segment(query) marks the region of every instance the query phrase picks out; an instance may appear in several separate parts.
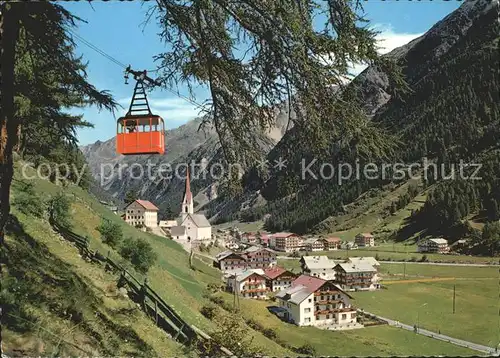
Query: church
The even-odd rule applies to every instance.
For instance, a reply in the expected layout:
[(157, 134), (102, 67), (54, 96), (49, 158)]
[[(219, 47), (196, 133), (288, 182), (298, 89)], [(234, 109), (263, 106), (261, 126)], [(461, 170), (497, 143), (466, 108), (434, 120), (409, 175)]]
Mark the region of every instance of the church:
[(211, 226), (206, 217), (202, 214), (195, 214), (194, 209), (193, 196), (190, 189), (190, 182), (189, 167), (186, 173), (185, 191), (181, 208), (181, 213), (177, 221), (177, 226), (171, 227), (171, 235), (173, 239), (182, 240), (211, 240), (212, 234)]

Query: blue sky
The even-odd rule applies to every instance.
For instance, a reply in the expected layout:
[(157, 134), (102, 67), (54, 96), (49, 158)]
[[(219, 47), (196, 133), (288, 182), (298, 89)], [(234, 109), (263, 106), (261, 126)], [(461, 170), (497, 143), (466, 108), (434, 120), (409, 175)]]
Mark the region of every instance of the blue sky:
[[(154, 18), (145, 26), (146, 13), (151, 4), (137, 0), (132, 2), (111, 1), (107, 2), (93, 1), (92, 6), (87, 2), (68, 2), (63, 5), (75, 15), (86, 21), (78, 26), (74, 31), (83, 38), (126, 65), (130, 64), (135, 70), (156, 69), (153, 56), (166, 51), (168, 45), (161, 42), (158, 33), (161, 31)], [(373, 27), (380, 31), (380, 44), (383, 48), (382, 52), (387, 52), (410, 41), (424, 33), (435, 23), (460, 6), (463, 1), (427, 0), (420, 1), (400, 0), (366, 0), (364, 4), (364, 10)], [(124, 114), (133, 90), (133, 79), (128, 86), (124, 84), (123, 69), (77, 40), (77, 51), (88, 63), (88, 71), (89, 79), (97, 88), (109, 90), (118, 102), (125, 107), (115, 113), (116, 118)], [(148, 96), (153, 111), (164, 118), (167, 128), (174, 128), (195, 117), (198, 112), (194, 106), (169, 92), (157, 89)], [(105, 111), (100, 112), (94, 108), (72, 110), (73, 113), (83, 113), (86, 120), (94, 124), (94, 128), (79, 130), (78, 136), (81, 145), (85, 145), (100, 140), (106, 140), (114, 136), (116, 121), (114, 115)], [(199, 104), (206, 98), (206, 92), (200, 88), (196, 93), (196, 100)], [(364, 68), (358, 65), (353, 67), (355, 72), (359, 72)], [(185, 90), (181, 88), (180, 92), (186, 94)]]

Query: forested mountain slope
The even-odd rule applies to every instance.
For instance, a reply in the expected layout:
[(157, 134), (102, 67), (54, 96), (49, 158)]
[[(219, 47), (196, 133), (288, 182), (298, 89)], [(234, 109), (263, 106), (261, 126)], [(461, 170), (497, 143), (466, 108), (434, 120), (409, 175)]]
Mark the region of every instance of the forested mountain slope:
[[(351, 84), (358, 89), (362, 101), (366, 101), (368, 114), (402, 140), (389, 163), (405, 163), (420, 162), (424, 156), (445, 165), (448, 173), (452, 163), (481, 161), (488, 156), (492, 162), (490, 172), (485, 175), (492, 180), (498, 167), (498, 155), (491, 151), (498, 147), (500, 140), (498, 34), (498, 1), (472, 1), (463, 4), (460, 8), (438, 23), (423, 36), (390, 53), (403, 68), (410, 91), (406, 93), (396, 93), (386, 80), (386, 76), (375, 67), (368, 68)], [(267, 224), (270, 229), (281, 230), (286, 229), (303, 232), (313, 229), (317, 223), (332, 215), (342, 212), (343, 205), (351, 202), (369, 188), (387, 184), (389, 180), (363, 178), (345, 181), (339, 186), (336, 175), (330, 180), (314, 180), (311, 176), (301, 181), (301, 160), (305, 158), (306, 163), (317, 158), (317, 165), (311, 167), (314, 173), (318, 173), (322, 162), (334, 164), (351, 161), (356, 158), (355, 153), (338, 153), (334, 151), (323, 157), (313, 157), (305, 145), (295, 144), (292, 130), (269, 155), (270, 162), (281, 156), (287, 158), (291, 164), (284, 170), (274, 172), (271, 178), (261, 188), (261, 193), (270, 203), (266, 206), (248, 213), (248, 217), (255, 219), (266, 213), (272, 214)], [(487, 197), (492, 197), (498, 202), (498, 182), (489, 182), (492, 191), (486, 189), (477, 194), (478, 202)], [(427, 185), (437, 180), (430, 173)]]

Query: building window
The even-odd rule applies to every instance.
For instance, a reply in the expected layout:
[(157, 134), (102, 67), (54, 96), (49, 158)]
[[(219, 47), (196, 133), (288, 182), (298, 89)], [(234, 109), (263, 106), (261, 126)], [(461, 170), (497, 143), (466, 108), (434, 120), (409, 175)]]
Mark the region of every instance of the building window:
[(311, 309), (309, 308), (304, 308), (304, 313), (310, 313)]
[(305, 323), (309, 323), (311, 320), (311, 318), (309, 317), (307, 318), (305, 318), (304, 321)]
[(311, 303), (312, 301), (311, 297), (310, 299), (309, 297), (308, 302)]
[(328, 313), (326, 316), (326, 319), (329, 319), (330, 317), (330, 315)]
[(342, 314), (342, 320), (348, 319), (347, 318), (347, 314)]

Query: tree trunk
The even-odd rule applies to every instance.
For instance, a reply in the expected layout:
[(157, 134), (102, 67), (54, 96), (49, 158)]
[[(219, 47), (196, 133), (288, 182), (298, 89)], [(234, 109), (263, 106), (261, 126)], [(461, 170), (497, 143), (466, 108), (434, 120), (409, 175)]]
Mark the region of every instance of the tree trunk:
[(15, 50), (20, 28), (19, 19), (20, 10), (19, 5), (23, 6), (23, 4), (13, 3), (3, 3), (1, 7), (2, 16), (0, 22), (0, 32), (2, 40), (0, 59), (2, 75), (2, 92), (0, 110), (0, 219), (0, 239), (3, 243), (5, 225), (9, 216), (10, 208), (9, 196), (13, 173), (13, 160), (12, 153), (17, 141), (17, 136), (19, 121), (15, 118), (14, 99), (14, 80)]

